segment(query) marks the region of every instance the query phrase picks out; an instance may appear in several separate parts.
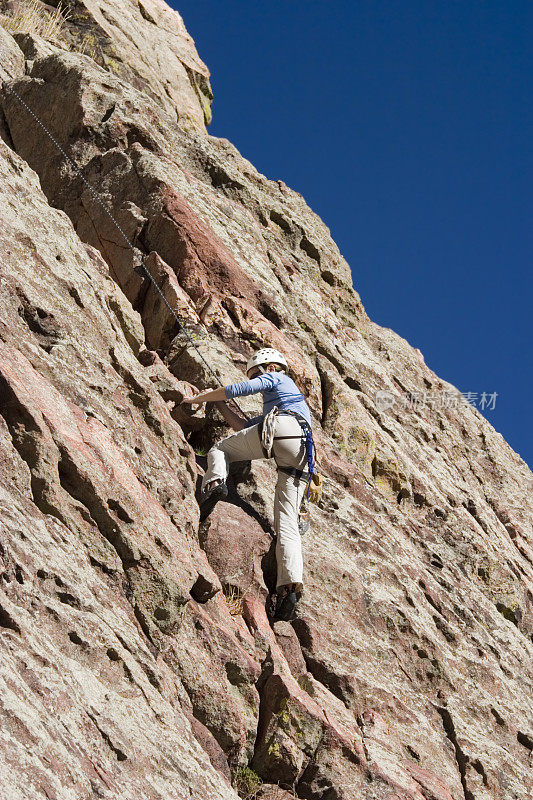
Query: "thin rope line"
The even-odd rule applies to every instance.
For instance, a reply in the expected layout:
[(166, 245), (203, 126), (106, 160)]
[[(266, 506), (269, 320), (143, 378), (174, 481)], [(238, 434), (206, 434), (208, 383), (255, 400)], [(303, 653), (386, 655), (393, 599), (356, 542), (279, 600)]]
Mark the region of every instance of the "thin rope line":
[[(118, 230), (136, 259), (140, 257), (140, 265), (156, 289), (167, 308), (177, 323), (179, 328), (186, 336), (190, 344), (195, 349), (204, 365), (223, 389), (224, 384), (200, 351), (189, 332), (182, 323), (176, 313), (167, 300), (158, 284), (146, 266), (143, 255), (138, 253), (121, 227), (92, 186), (83, 175), (80, 169), (34, 112), (13, 88), (5, 82), (2, 82), (3, 88), (14, 95), (50, 139), (66, 161), (69, 163)], [(247, 415), (233, 397), (231, 400), (247, 420)]]

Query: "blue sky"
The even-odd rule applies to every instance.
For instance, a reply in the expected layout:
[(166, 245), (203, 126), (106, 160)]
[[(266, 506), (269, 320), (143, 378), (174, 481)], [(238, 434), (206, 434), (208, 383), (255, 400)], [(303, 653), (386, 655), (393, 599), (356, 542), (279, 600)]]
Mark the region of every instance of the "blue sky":
[[(185, 0), (171, 3), (181, 14), (202, 58), (211, 70), (214, 95), (212, 135), (227, 137), (266, 177), (283, 180), (303, 195), (310, 206), (322, 217), (352, 270), (354, 284), (370, 317), (420, 348), (429, 367), (461, 391), (477, 393), (476, 406), (530, 466), (533, 462), (531, 407), (533, 391), (532, 366), (532, 152), (533, 4), (527, 0), (419, 0), (366, 0), (268, 0)], [(479, 408), (480, 393), (498, 392), (493, 409)]]

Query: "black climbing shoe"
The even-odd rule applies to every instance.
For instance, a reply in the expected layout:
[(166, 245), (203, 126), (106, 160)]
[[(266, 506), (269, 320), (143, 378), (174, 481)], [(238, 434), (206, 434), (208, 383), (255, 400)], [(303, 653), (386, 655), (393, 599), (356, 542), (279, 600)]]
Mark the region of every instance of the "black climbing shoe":
[(227, 486), (225, 482), (222, 482), (202, 492), (200, 498), (200, 503), (202, 506), (209, 501), (213, 504), (218, 500), (226, 498), (228, 494), (228, 490)]
[(273, 622), (281, 620), (286, 621), (291, 621), (295, 619), (297, 605), (300, 598), (300, 594), (294, 591), (291, 591), (280, 594), (276, 594), (276, 598), (271, 618)]

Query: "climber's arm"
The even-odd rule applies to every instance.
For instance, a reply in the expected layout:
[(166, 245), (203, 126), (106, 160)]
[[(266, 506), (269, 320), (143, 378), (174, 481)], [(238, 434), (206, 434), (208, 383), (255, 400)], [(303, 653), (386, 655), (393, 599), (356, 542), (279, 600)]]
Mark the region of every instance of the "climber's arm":
[(229, 399), (232, 398), (251, 395), (265, 391), (269, 389), (279, 381), (279, 377), (273, 373), (266, 373), (255, 378), (248, 380), (231, 384), (225, 387), (225, 397)]
[(183, 403), (194, 405), (200, 405), (207, 402), (214, 402), (226, 400), (225, 387), (221, 387), (214, 390), (205, 390), (194, 395), (184, 398), (182, 402)]
[(245, 427), (246, 420), (234, 411), (227, 403), (221, 402), (215, 402), (215, 406), (224, 418), (224, 419), (234, 430), (239, 431)]
[(222, 415), (227, 424), (237, 431), (242, 430), (245, 426), (246, 419), (239, 415), (229, 407), (226, 401), (226, 395), (225, 388), (223, 387), (213, 390), (206, 390), (191, 396), (185, 397), (182, 402), (185, 404), (198, 405), (209, 402), (213, 403)]
[(262, 392), (271, 387), (273, 382), (275, 382), (275, 376), (269, 374), (265, 374), (254, 379), (232, 384), (213, 390), (206, 390), (183, 399), (182, 403), (194, 405), (200, 405), (207, 402), (211, 402), (215, 404), (227, 423), (236, 430), (240, 430), (250, 425), (250, 421), (243, 418), (233, 411), (224, 401), (229, 400), (235, 397), (246, 396)]
[(241, 396), (246, 396), (260, 392), (270, 387), (275, 379), (272, 375), (268, 374), (250, 380), (232, 384), (212, 390), (205, 390), (194, 395), (184, 398), (183, 403), (198, 405), (208, 402), (218, 402)]

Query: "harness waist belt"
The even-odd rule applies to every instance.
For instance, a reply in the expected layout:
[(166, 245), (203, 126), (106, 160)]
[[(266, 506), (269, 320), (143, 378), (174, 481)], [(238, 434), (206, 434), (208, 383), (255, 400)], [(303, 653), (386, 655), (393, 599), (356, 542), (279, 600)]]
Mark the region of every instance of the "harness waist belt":
[(263, 431), (265, 419), (273, 413), (279, 415), (289, 415), (294, 417), (300, 425), (302, 432), (300, 436), (273, 436), (270, 440), (270, 446), (275, 439), (299, 439), (305, 441), (305, 445), (308, 471), (295, 468), (281, 467), (276, 463), (278, 470), (295, 477), (299, 480), (305, 478), (307, 481), (307, 496), (308, 500), (312, 478), (314, 471), (314, 455), (313, 457), (314, 445), (311, 427), (305, 417), (299, 413), (291, 410), (285, 410), (275, 407), (272, 411), (262, 419), (259, 428), (262, 449), (265, 457), (270, 457), (270, 452), (267, 451), (263, 438)]
[(299, 422), (304, 423), (305, 426), (309, 427), (309, 423), (307, 421), (304, 416), (297, 412), (290, 410), (285, 410), (281, 409), (278, 411), (278, 415), (290, 415), (296, 417)]
[(293, 476), (299, 479), (304, 478), (308, 479), (310, 477), (310, 473), (307, 471), (300, 470), (296, 468), (282, 467), (278, 465), (278, 471), (281, 471), (285, 473)]

